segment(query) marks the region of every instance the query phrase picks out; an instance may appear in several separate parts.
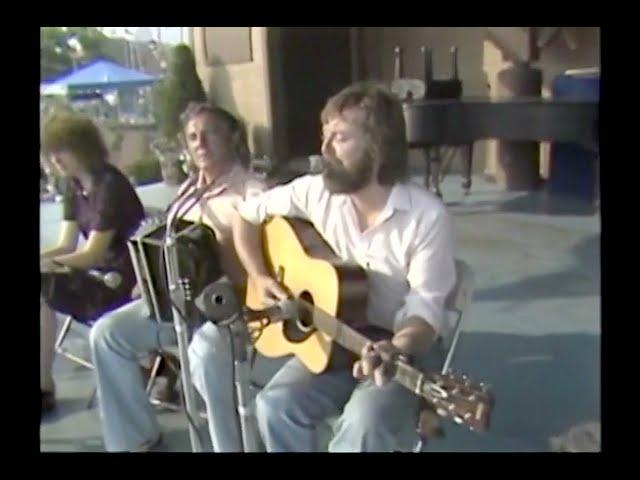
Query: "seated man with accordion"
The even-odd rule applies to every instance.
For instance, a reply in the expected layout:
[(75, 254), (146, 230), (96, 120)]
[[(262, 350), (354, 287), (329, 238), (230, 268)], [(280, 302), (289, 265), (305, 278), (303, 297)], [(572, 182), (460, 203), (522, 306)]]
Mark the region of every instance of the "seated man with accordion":
[[(204, 272), (211, 275), (226, 275), (238, 291), (245, 287), (246, 274), (234, 250), (231, 227), (233, 214), (237, 203), (244, 200), (251, 191), (262, 191), (265, 185), (246, 171), (249, 155), (245, 131), (240, 121), (223, 109), (204, 103), (191, 103), (181, 117), (186, 143), (192, 160), (198, 171), (196, 176), (186, 181), (167, 210), (167, 221), (178, 219), (205, 225), (216, 234), (209, 253), (215, 260), (211, 263), (187, 254), (185, 261), (193, 267), (199, 263), (208, 270), (215, 270), (211, 265), (218, 266), (217, 271)], [(91, 331), (91, 349), (97, 377), (100, 415), (106, 451), (148, 451), (161, 442), (159, 425), (153, 408), (148, 399), (139, 362), (151, 353), (177, 343), (176, 334), (171, 318), (158, 318), (144, 299), (139, 298), (103, 317)], [(211, 323), (204, 323), (193, 333), (189, 354), (194, 386), (205, 401), (214, 451), (236, 450), (234, 439), (224, 444), (217, 441), (222, 435), (214, 435), (213, 429), (223, 432), (230, 421), (216, 413), (228, 411), (219, 404), (227, 402), (234, 408), (233, 387), (216, 392), (215, 402), (209, 393), (212, 389), (211, 384), (220, 380), (210, 368), (232, 368), (231, 364), (210, 366), (206, 362), (214, 346), (226, 344), (216, 340), (227, 332), (220, 331)], [(231, 425), (229, 436), (237, 435), (235, 425)], [(167, 311), (166, 307), (155, 312)], [(201, 256), (208, 252), (197, 252)], [(157, 259), (161, 266), (163, 260)]]

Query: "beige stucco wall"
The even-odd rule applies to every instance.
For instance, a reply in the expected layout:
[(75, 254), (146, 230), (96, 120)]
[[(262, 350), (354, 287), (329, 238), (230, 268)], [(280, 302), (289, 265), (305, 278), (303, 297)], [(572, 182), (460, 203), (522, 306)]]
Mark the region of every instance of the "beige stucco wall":
[(272, 154), (273, 149), (271, 134), (271, 127), (268, 85), (268, 69), (266, 49), (266, 27), (251, 27), (251, 39), (252, 61), (244, 63), (215, 66), (206, 65), (202, 33), (203, 28), (226, 28), (224, 27), (191, 27), (190, 41), (196, 59), (197, 71), (210, 98), (217, 104), (240, 116), (246, 124), (250, 147), (254, 155)]
[[(360, 61), (356, 69), (359, 79), (373, 78), (388, 82), (393, 78), (394, 59), (393, 50), (396, 44), (404, 48), (404, 77), (423, 78), (424, 63), (420, 45), (428, 45), (433, 50), (433, 70), (435, 78), (448, 78), (450, 73), (450, 46), (458, 46), (459, 75), (463, 83), (465, 96), (487, 96), (495, 91), (496, 72), (505, 66), (501, 54), (493, 44), (486, 40), (486, 27), (354, 27), (359, 53), (354, 57)], [(278, 30), (264, 27), (251, 27), (252, 62), (214, 67), (206, 65), (200, 29), (221, 27), (192, 27), (190, 38), (196, 59), (198, 72), (212, 99), (220, 105), (240, 115), (247, 123), (250, 142), (254, 154), (274, 155), (273, 140), (273, 124), (271, 106), (273, 88), (269, 87), (270, 69), (267, 51), (267, 30)], [(540, 60), (534, 64), (543, 70), (544, 83), (543, 95), (548, 96), (552, 79), (567, 69), (600, 66), (600, 36), (598, 27), (578, 27), (573, 29), (578, 48), (571, 51), (560, 34), (540, 52)], [(494, 141), (478, 141), (474, 146), (474, 172), (492, 175), (495, 163)], [(548, 146), (544, 144), (541, 150), (541, 174), (546, 177), (548, 170)], [(412, 152), (412, 159), (420, 161), (420, 152)], [(459, 171), (460, 162), (453, 162), (452, 171)], [(276, 62), (271, 61), (272, 70)], [(270, 55), (278, 55), (275, 50)]]

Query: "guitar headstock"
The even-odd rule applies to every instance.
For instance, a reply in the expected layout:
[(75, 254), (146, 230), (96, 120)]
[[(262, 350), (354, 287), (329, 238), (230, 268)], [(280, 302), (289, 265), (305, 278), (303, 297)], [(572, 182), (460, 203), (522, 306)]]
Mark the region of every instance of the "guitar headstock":
[(420, 387), (419, 392), (432, 406), (437, 415), (444, 418), (448, 418), (459, 424), (465, 424), (470, 430), (481, 432), (488, 428), (491, 413), (494, 403), (494, 399), (487, 384), (475, 384), (465, 375), (454, 374), (450, 371), (445, 374), (430, 374), (429, 379), (424, 381)]

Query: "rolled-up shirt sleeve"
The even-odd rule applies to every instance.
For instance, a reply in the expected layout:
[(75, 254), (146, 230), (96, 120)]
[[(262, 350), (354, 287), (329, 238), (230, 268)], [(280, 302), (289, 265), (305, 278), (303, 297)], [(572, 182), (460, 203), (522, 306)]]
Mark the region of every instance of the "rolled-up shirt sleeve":
[(267, 217), (276, 215), (309, 219), (309, 190), (312, 179), (312, 176), (303, 176), (296, 179), (284, 185), (277, 186), (269, 190), (251, 195), (247, 195), (244, 200), (238, 206), (238, 211), (241, 217), (252, 224), (259, 224), (265, 221)]
[(439, 211), (427, 231), (422, 234), (412, 255), (409, 262), (407, 279), (409, 283), (409, 289), (403, 306), (398, 312), (394, 320), (394, 331), (398, 331), (403, 327), (406, 320), (411, 317), (420, 317), (427, 321), (435, 330), (439, 334), (443, 333), (445, 305), (447, 296), (455, 285), (456, 277), (454, 255), (454, 240), (451, 219), (445, 211)]

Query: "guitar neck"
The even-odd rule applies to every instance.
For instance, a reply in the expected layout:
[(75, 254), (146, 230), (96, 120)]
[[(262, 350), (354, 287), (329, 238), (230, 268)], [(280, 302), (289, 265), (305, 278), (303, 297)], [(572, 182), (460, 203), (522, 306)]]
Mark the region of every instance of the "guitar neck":
[(317, 328), (331, 337), (334, 341), (350, 351), (356, 354), (360, 355), (361, 351), (370, 340), (365, 336), (354, 329), (323, 312), (318, 316), (319, 311), (317, 309), (314, 317), (314, 324)]
[[(314, 325), (320, 330), (331, 337), (334, 341), (355, 354), (360, 355), (363, 349), (370, 339), (365, 336), (336, 318), (304, 302), (306, 308), (314, 309)], [(427, 374), (401, 361), (395, 361), (396, 368), (394, 380), (410, 390), (420, 395), (421, 394), (422, 386), (426, 381), (432, 382), (437, 379), (431, 374)]]

